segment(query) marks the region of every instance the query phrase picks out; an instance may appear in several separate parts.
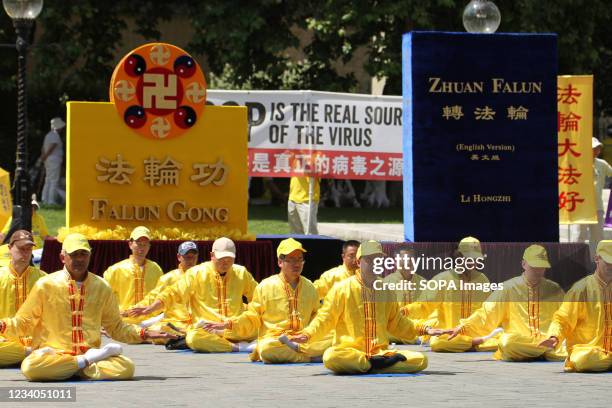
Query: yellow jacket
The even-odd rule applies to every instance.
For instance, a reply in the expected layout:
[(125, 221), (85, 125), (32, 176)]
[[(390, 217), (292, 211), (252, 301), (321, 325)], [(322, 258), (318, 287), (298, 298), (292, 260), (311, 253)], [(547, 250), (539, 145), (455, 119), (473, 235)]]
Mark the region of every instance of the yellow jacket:
[[(412, 276), (410, 281), (415, 283), (415, 290), (398, 290), (394, 291), (395, 294), (400, 307), (403, 307), (408, 305), (419, 300), (422, 292), (420, 286), (420, 282), (427, 280), (420, 275), (415, 273)], [(388, 283), (393, 283), (398, 284), (402, 281), (407, 280), (400, 271), (396, 271), (384, 277), (383, 282)]]
[(163, 302), (166, 310), (172, 309), (177, 305), (188, 305), (194, 323), (201, 319), (217, 322), (223, 321), (227, 318), (239, 315), (244, 310), (243, 295), (250, 302), (257, 283), (252, 276), (244, 266), (234, 264), (223, 278), (215, 270), (212, 262), (208, 261), (193, 267), (184, 273), (184, 277), (162, 291), (156, 298)]
[(116, 297), (121, 311), (125, 311), (140, 302), (150, 291), (154, 289), (159, 279), (164, 273), (157, 263), (147, 259), (143, 270), (132, 261), (132, 257), (129, 258), (110, 266), (104, 273), (104, 278), (109, 284)]
[(37, 280), (48, 274), (33, 266), (28, 267), (20, 277), (14, 270), (11, 265), (0, 268), (0, 318), (13, 317), (25, 301)]
[(116, 299), (107, 283), (101, 278), (89, 272), (80, 288), (65, 269), (46, 276), (38, 280), (24, 303), (13, 318), (7, 318), (0, 321), (0, 333), (10, 338), (14, 338), (31, 334), (33, 348), (49, 347), (70, 354), (77, 355), (82, 354), (90, 348), (99, 348), (101, 343), (100, 330), (102, 326), (113, 338), (126, 343), (140, 343), (144, 337), (144, 329), (124, 323), (120, 317)]
[(354, 275), (355, 271), (349, 271), (344, 264), (335, 267), (330, 269), (321, 274), (321, 276), (313, 283), (316, 289), (320, 299), (323, 299), (331, 288), (333, 287), (335, 283), (340, 282), (349, 277)]
[(530, 286), (522, 275), (503, 282), (503, 290), (494, 291), (478, 310), (466, 319), (462, 319), (463, 333), (473, 337), (483, 333), (489, 333), (494, 329), (501, 326), (505, 333), (511, 333), (542, 340), (548, 331), (553, 315), (563, 300), (564, 292), (558, 284), (545, 278), (537, 287)]
[[(296, 203), (305, 203), (309, 202), (309, 195), (310, 177), (291, 177), (290, 182), (290, 188), (289, 195), (288, 199)], [(318, 202), (320, 197), (320, 183), (318, 178), (314, 178), (314, 183), (313, 202)]]
[(0, 267), (4, 267), (9, 265), (11, 260), (11, 256), (9, 251), (8, 244), (4, 244), (6, 245), (0, 245)]
[(412, 320), (403, 316), (400, 312), (398, 305), (387, 293), (364, 288), (360, 273), (335, 285), (326, 296), (323, 304), (316, 317), (303, 331), (309, 338), (309, 342), (317, 342), (335, 328), (333, 346), (356, 348), (370, 356), (388, 348), (389, 340), (389, 333), (399, 338), (412, 338), (424, 334), (425, 326), (416, 327)]
[(281, 273), (265, 278), (256, 288), (252, 300), (249, 304), (247, 310), (239, 316), (227, 320), (229, 325), (225, 332), (226, 337), (244, 337), (258, 328), (260, 339), (266, 337), (276, 337), (284, 333), (293, 334), (299, 332), (310, 323), (320, 305), (319, 299), (315, 288), (311, 281), (302, 276), (295, 289), (285, 280)]
[(560, 342), (566, 339), (568, 354), (572, 349), (577, 344), (599, 347), (608, 352), (612, 352), (612, 282), (607, 285), (594, 275), (589, 275), (574, 284), (567, 293), (561, 306), (554, 315), (548, 332), (549, 336), (556, 336)]
[[(139, 302), (136, 306), (147, 306), (153, 303), (162, 292), (167, 288), (175, 284), (184, 277), (185, 272), (180, 267), (167, 273), (160, 277), (155, 288), (148, 293), (143, 300)], [(166, 308), (162, 322), (168, 322), (182, 326), (188, 326), (191, 322), (191, 316), (186, 303), (174, 303), (171, 308)]]
[[(421, 300), (408, 305), (402, 310), (412, 319), (425, 319), (430, 317), (432, 313), (436, 313), (435, 318), (431, 318), (427, 321), (432, 327), (447, 328), (452, 328), (458, 325), (461, 319), (469, 317), (473, 312), (482, 306), (482, 302), (486, 300), (488, 294), (481, 290), (461, 290), (461, 282), (476, 283), (489, 283), (488, 279), (483, 273), (476, 271), (471, 271), (469, 279), (465, 274), (458, 274), (453, 270), (449, 270), (438, 274), (432, 278), (432, 281), (445, 282), (448, 287), (436, 290), (425, 290), (421, 295)], [(457, 290), (448, 290), (451, 281)]]

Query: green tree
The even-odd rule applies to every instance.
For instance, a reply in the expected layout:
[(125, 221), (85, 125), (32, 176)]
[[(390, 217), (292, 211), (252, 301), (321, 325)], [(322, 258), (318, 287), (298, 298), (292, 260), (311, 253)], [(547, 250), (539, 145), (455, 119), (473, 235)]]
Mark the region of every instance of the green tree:
[[(49, 129), (49, 120), (55, 116), (65, 117), (65, 103), (70, 100), (107, 101), (110, 77), (116, 63), (115, 54), (130, 23), (133, 31), (149, 39), (159, 40), (161, 34), (157, 29), (158, 22), (172, 16), (172, 5), (151, 0), (132, 2), (115, 1), (103, 3), (95, 0), (83, 0), (75, 2), (46, 2), (41, 14), (36, 21), (35, 40), (29, 51), (27, 87), (28, 91), (29, 147), (31, 162), (38, 157), (43, 137)], [(0, 141), (3, 147), (0, 154), (0, 167), (12, 170), (14, 166), (16, 106), (16, 49), (3, 48), (0, 64), (0, 86), (4, 106), (9, 107), (0, 111)], [(7, 44), (14, 43), (16, 38), (11, 20), (4, 12), (0, 14), (0, 42)]]
[[(48, 120), (55, 115), (65, 116), (65, 102), (69, 100), (108, 100), (108, 86), (118, 50), (127, 32), (136, 32), (148, 40), (163, 40), (159, 23), (179, 15), (189, 21), (193, 35), (186, 48), (190, 53), (205, 56), (201, 62), (211, 85), (228, 89), (307, 89), (352, 92), (359, 87), (354, 73), (339, 73), (338, 67), (354, 58), (357, 50), (364, 49), (368, 52), (362, 68), (371, 76), (387, 77), (386, 94), (401, 94), (401, 35), (411, 30), (463, 31), (461, 15), (468, 0), (301, 0), (168, 0), (164, 2), (143, 0), (101, 2), (93, 0), (82, 0), (77, 2), (47, 2), (37, 22), (36, 41), (31, 51), (28, 84), (31, 152), (37, 157), (41, 140), (48, 128)], [(558, 32), (559, 72), (565, 74), (594, 74), (598, 111), (612, 109), (612, 41), (612, 10), (605, 0), (495, 0), (503, 15), (499, 32)], [(14, 49), (1, 48), (0, 85), (5, 109), (0, 112), (0, 166), (12, 169), (14, 162), (16, 53)], [(10, 20), (3, 12), (0, 21), (0, 43), (14, 43), (15, 36)]]

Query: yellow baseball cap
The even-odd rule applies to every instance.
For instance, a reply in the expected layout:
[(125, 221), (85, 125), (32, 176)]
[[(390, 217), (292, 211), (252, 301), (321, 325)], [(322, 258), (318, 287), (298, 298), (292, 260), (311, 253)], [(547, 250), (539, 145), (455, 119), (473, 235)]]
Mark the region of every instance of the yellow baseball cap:
[(606, 263), (608, 263), (612, 264), (612, 240), (603, 240), (599, 242), (596, 250), (596, 254), (602, 258)]
[(483, 257), (481, 248), (480, 241), (473, 237), (469, 236), (462, 239), (459, 244), (458, 247), (459, 252), (466, 258), (479, 258)]
[(73, 233), (66, 236), (62, 246), (62, 250), (69, 254), (71, 254), (76, 251), (81, 250), (85, 250), (91, 253), (91, 248), (87, 239), (84, 235), (77, 233)]
[(356, 258), (359, 260), (362, 256), (375, 255), (380, 255), (384, 256), (386, 255), (383, 250), (380, 242), (373, 240), (367, 240), (369, 241), (362, 242), (359, 247), (356, 254)]
[(282, 255), (287, 255), (296, 250), (299, 250), (305, 253), (307, 251), (303, 248), (301, 243), (292, 238), (288, 238), (280, 242), (277, 251), (277, 257), (280, 257)]
[(147, 227), (141, 226), (137, 226), (139, 227), (134, 228), (130, 236), (130, 240), (136, 240), (142, 237), (144, 237), (150, 240), (150, 231)]
[(524, 250), (523, 260), (525, 260), (529, 266), (536, 268), (551, 268), (548, 257), (546, 249), (542, 246), (538, 245), (532, 245)]

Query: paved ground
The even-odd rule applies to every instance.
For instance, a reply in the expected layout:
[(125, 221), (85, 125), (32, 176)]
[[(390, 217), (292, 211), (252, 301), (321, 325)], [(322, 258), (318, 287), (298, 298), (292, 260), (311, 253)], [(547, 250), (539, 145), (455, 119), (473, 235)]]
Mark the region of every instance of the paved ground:
[[(324, 223), (318, 222), (319, 234), (346, 240), (355, 239), (360, 241), (372, 239), (383, 241), (400, 242), (404, 242), (404, 231), (402, 223), (385, 223), (379, 224), (357, 223)], [(567, 225), (560, 225), (559, 229), (560, 235), (560, 242), (573, 242), (577, 239), (579, 231), (577, 225), (571, 227), (571, 232)], [(610, 189), (604, 189), (602, 196), (604, 209), (607, 209), (608, 201), (610, 194)], [(604, 228), (604, 239), (612, 239), (612, 228)]]
[[(403, 224), (397, 223), (370, 224), (366, 223), (318, 223), (318, 228), (321, 235), (329, 236), (344, 240), (355, 239), (361, 241), (371, 239), (383, 241), (400, 242), (404, 242), (404, 229)], [(571, 232), (567, 225), (560, 225), (559, 230), (560, 238), (560, 242), (576, 242), (579, 231), (577, 225), (571, 226)], [(606, 227), (604, 230), (604, 239), (612, 239), (612, 228)]]
[[(424, 351), (429, 357), (429, 368), (421, 374), (388, 376), (381, 375), (351, 376), (335, 376), (321, 364), (271, 366), (249, 362), (246, 354), (196, 354), (189, 352), (167, 352), (161, 346), (142, 345), (125, 346), (125, 354), (134, 360), (137, 368), (134, 381), (116, 382), (70, 381), (67, 385), (76, 386), (77, 406), (151, 406), (164, 407), (187, 406), (212, 407), (281, 407), (285, 408), (308, 407), (400, 407), (409, 406), (432, 407), (515, 407), (519, 406), (548, 407), (570, 406), (577, 407), (609, 407), (612, 387), (612, 373), (596, 374), (567, 374), (562, 372), (562, 363), (506, 363), (490, 360), (491, 353), (434, 354), (419, 346), (398, 346), (413, 350)], [(19, 369), (0, 369), (0, 387), (40, 386), (44, 385), (59, 386), (65, 384), (59, 383), (45, 384), (24, 382)], [(70, 403), (53, 403), (54, 406), (71, 406)]]

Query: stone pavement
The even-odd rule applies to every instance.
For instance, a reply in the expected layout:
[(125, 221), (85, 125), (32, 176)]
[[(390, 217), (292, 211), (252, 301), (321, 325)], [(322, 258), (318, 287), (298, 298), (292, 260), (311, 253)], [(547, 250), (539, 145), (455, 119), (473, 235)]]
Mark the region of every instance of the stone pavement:
[[(383, 223), (379, 224), (365, 223), (318, 223), (319, 234), (345, 240), (354, 239), (360, 241), (372, 239), (381, 241), (400, 242), (404, 242), (404, 231), (403, 224), (397, 223)], [(569, 229), (567, 225), (560, 225), (559, 230), (560, 242), (575, 242), (579, 234), (578, 225), (572, 225)], [(604, 230), (604, 239), (612, 239), (612, 228), (605, 227)]]
[[(525, 406), (534, 407), (609, 407), (612, 394), (612, 373), (592, 374), (571, 374), (562, 372), (562, 363), (539, 362), (529, 363), (510, 363), (493, 361), (490, 353), (438, 354), (420, 346), (398, 346), (415, 351), (424, 351), (429, 359), (429, 368), (420, 374), (388, 376), (381, 375), (349, 376), (335, 376), (321, 364), (295, 365), (267, 365), (249, 362), (247, 355), (242, 353), (220, 354), (195, 354), (189, 351), (166, 351), (161, 346), (143, 345), (124, 346), (124, 354), (132, 359), (137, 366), (134, 381), (115, 382), (73, 381), (65, 383), (27, 383), (17, 368), (0, 370), (0, 387), (45, 386), (76, 385), (77, 406), (100, 407), (173, 407), (182, 406), (215, 407), (280, 407), (285, 408), (308, 407), (400, 407), (409, 406), (432, 407), (488, 407), (492, 408)], [(71, 407), (70, 402), (52, 404)]]
[[(360, 241), (368, 240), (372, 239), (381, 241), (400, 242), (404, 242), (404, 231), (402, 223), (325, 223), (319, 222), (318, 225), (319, 234), (345, 240), (354, 239)], [(579, 226), (575, 225), (571, 227), (571, 232), (567, 225), (559, 225), (560, 242), (572, 242), (577, 239), (579, 232)], [(610, 193), (610, 189), (604, 189), (602, 196), (604, 210), (607, 209), (608, 200)], [(604, 239), (612, 239), (612, 228), (604, 228)]]

